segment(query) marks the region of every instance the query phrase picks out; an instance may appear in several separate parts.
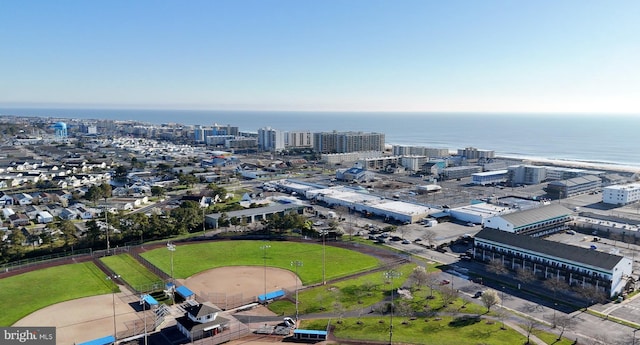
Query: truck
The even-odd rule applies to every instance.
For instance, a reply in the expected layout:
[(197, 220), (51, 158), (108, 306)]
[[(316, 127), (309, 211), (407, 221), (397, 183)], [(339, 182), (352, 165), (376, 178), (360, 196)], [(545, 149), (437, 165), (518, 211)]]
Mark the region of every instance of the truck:
[(433, 227), (437, 225), (438, 223), (438, 221), (434, 219), (425, 219), (424, 221), (423, 219), (423, 224), (427, 227)]

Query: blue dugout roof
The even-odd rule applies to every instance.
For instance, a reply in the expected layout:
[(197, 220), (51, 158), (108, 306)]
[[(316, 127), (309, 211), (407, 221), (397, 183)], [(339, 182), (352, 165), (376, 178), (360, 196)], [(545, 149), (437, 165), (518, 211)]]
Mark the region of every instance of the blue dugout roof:
[(113, 336), (105, 336), (107, 337), (100, 338), (85, 342), (81, 343), (76, 344), (78, 345), (106, 345), (115, 343), (115, 337)]
[(176, 292), (182, 296), (183, 298), (187, 298), (193, 296), (194, 294), (192, 291), (185, 286), (181, 286), (177, 288), (176, 287)]
[(327, 331), (315, 330), (297, 329), (295, 331), (294, 329), (294, 334), (309, 334), (322, 335), (326, 336), (327, 335)]
[(159, 304), (157, 300), (150, 295), (147, 294), (142, 297), (142, 300), (148, 304), (148, 305), (152, 306), (157, 305)]
[(270, 292), (265, 295), (266, 294), (262, 294), (258, 296), (259, 301), (262, 302), (266, 300), (270, 300), (275, 299), (281, 297), (283, 297), (285, 294), (284, 290), (278, 290), (276, 291)]

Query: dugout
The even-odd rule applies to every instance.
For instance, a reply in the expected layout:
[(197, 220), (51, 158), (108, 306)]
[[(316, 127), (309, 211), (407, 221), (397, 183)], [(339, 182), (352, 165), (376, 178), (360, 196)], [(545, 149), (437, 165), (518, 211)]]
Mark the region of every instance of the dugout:
[(115, 337), (110, 335), (105, 337), (99, 338), (85, 342), (81, 343), (76, 343), (76, 345), (106, 345), (115, 344), (116, 340)]
[(293, 339), (300, 341), (323, 341), (327, 339), (328, 331), (313, 330), (297, 329), (294, 330)]
[(195, 300), (195, 293), (193, 292), (185, 286), (178, 286), (180, 287), (176, 288), (176, 293), (186, 301), (193, 300)]
[(285, 291), (283, 290), (275, 290), (277, 291), (270, 292), (266, 294), (260, 294), (258, 297), (258, 301), (261, 303), (267, 303), (281, 297), (285, 296)]

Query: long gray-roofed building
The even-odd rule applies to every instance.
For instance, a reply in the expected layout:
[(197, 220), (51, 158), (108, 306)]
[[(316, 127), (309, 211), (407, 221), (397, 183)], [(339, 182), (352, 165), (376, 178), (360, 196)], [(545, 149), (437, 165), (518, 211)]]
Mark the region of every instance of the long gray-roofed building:
[[(261, 221), (275, 214), (285, 215), (285, 213), (294, 212), (301, 214), (306, 206), (301, 204), (291, 203), (284, 204), (276, 204), (265, 207), (252, 208), (243, 210), (233, 211), (226, 212), (226, 216), (230, 219), (236, 217), (242, 222), (243, 221), (249, 224)], [(219, 221), (222, 217), (223, 213), (213, 213), (205, 216), (205, 221), (208, 226), (215, 228), (219, 227)]]
[(559, 199), (595, 191), (601, 189), (602, 181), (599, 177), (592, 175), (587, 175), (585, 176), (577, 177), (565, 180), (548, 182), (546, 189), (547, 193), (552, 197), (550, 198)]
[(597, 291), (605, 293), (609, 298), (622, 293), (634, 281), (631, 277), (632, 269), (632, 261), (628, 258), (595, 250), (498, 230), (485, 228), (475, 235), (474, 242), (474, 258), (484, 261), (501, 260), (503, 265), (512, 270), (523, 269), (532, 271), (535, 275), (550, 279), (562, 280), (571, 285), (591, 286)]
[(488, 228), (514, 233), (535, 236), (541, 236), (565, 230), (568, 228), (567, 223), (572, 220), (572, 211), (565, 207), (558, 204), (553, 204), (527, 210), (489, 218), (485, 220), (484, 226)]

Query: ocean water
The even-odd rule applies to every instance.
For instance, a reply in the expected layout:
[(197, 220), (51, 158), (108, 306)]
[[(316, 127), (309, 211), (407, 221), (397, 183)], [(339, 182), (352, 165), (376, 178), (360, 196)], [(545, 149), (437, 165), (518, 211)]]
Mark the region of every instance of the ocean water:
[(278, 130), (343, 131), (384, 132), (387, 144), (404, 144), (443, 148), (454, 150), (470, 146), (482, 149), (494, 150), (500, 156), (537, 159), (536, 158), (573, 161), (640, 167), (640, 116), (581, 114), (564, 115), (452, 113), (397, 113), (365, 112), (311, 112), (233, 111), (102, 109), (52, 109), (0, 108), (0, 115), (12, 115), (80, 119), (134, 120), (156, 124), (167, 123), (196, 124), (206, 125), (215, 124), (238, 126), (242, 131), (256, 131), (260, 128), (268, 126)]

